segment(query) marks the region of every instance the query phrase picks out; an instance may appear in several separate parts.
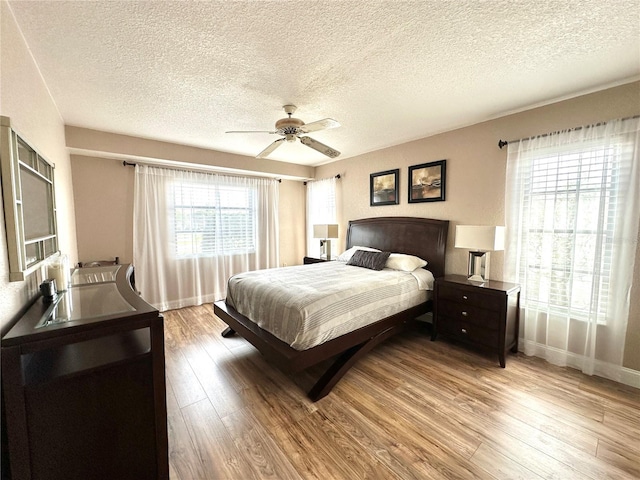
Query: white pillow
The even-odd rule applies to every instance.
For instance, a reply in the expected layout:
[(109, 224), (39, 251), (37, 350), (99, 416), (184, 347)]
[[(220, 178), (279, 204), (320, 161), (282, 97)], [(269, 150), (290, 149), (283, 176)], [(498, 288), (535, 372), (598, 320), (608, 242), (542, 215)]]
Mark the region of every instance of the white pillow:
[(385, 264), (385, 268), (403, 271), (407, 272), (411, 272), (417, 269), (417, 268), (421, 268), (427, 265), (426, 261), (416, 256), (395, 253), (391, 253)]
[(376, 249), (368, 247), (358, 246), (354, 246), (352, 247), (341, 254), (336, 258), (337, 261), (346, 262), (348, 262), (356, 251), (359, 250), (378, 252), (381, 252), (381, 250)]

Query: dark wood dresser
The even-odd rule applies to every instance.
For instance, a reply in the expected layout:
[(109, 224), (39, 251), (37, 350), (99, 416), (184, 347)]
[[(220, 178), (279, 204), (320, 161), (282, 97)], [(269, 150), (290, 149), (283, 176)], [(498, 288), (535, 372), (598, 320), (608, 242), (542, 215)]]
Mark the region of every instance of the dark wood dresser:
[(2, 382), (6, 416), (11, 475), (11, 479), (110, 479), (169, 479), (166, 404), (163, 317), (134, 292), (130, 284), (132, 268), (126, 265), (77, 269), (71, 275), (73, 286), (48, 303), (41, 297), (2, 339)]
[(518, 345), (520, 285), (496, 281), (488, 281), (481, 284), (469, 282), (466, 276), (456, 275), (449, 275), (436, 279), (434, 297), (434, 327), (432, 333), (432, 341), (440, 333), (458, 340), (489, 350), (498, 354), (501, 367), (505, 368), (505, 356), (508, 349), (517, 353)]

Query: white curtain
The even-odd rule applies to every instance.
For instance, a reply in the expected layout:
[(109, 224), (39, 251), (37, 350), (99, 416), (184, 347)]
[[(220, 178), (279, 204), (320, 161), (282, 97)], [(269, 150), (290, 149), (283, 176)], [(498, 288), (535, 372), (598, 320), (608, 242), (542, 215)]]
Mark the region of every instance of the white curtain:
[(212, 302), (226, 297), (227, 280), (232, 275), (245, 271), (276, 267), (279, 263), (278, 238), (278, 182), (272, 179), (236, 177), (167, 169), (138, 165), (136, 169), (134, 196), (134, 258), (136, 286), (145, 300), (161, 311)]
[[(313, 225), (318, 224), (337, 224), (336, 197), (336, 184), (337, 180), (334, 176), (330, 178), (307, 182), (307, 219), (306, 223), (307, 233), (307, 255), (313, 257), (320, 257), (320, 239), (313, 239)], [(335, 238), (332, 242), (332, 252), (336, 252)]]
[(510, 143), (508, 147), (506, 202), (507, 242), (505, 256), (505, 279), (522, 284), (520, 344), (525, 354), (539, 356), (555, 364), (577, 368), (590, 375), (596, 374), (621, 382), (623, 357), (640, 216), (640, 171), (638, 150), (640, 143), (640, 118), (609, 122)]

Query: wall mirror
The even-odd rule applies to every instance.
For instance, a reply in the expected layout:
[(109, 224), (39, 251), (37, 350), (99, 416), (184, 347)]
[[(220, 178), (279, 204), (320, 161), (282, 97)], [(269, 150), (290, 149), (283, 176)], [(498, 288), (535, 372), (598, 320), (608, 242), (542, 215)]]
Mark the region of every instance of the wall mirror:
[(6, 117), (0, 117), (0, 159), (2, 178), (3, 201), (10, 272), (10, 281), (21, 281), (40, 266), (43, 261), (58, 252), (58, 246), (53, 166), (40, 155), (17, 133), (12, 129), (10, 119)]

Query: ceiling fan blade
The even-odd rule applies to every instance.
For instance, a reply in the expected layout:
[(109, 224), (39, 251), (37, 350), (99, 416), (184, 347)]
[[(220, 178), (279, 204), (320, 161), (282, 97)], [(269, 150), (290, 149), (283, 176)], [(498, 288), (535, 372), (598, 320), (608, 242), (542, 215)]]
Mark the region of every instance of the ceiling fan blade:
[(341, 126), (336, 120), (329, 118), (324, 119), (309, 123), (299, 127), (299, 130), (305, 133), (327, 129), (334, 128)]
[(314, 149), (327, 156), (331, 158), (335, 158), (339, 156), (340, 152), (309, 137), (299, 137), (302, 144)]
[(263, 158), (267, 156), (271, 153), (285, 141), (285, 137), (277, 140), (272, 143), (266, 148), (255, 157), (257, 158)]
[(224, 133), (263, 133), (274, 134), (278, 132), (273, 131), (227, 131)]

